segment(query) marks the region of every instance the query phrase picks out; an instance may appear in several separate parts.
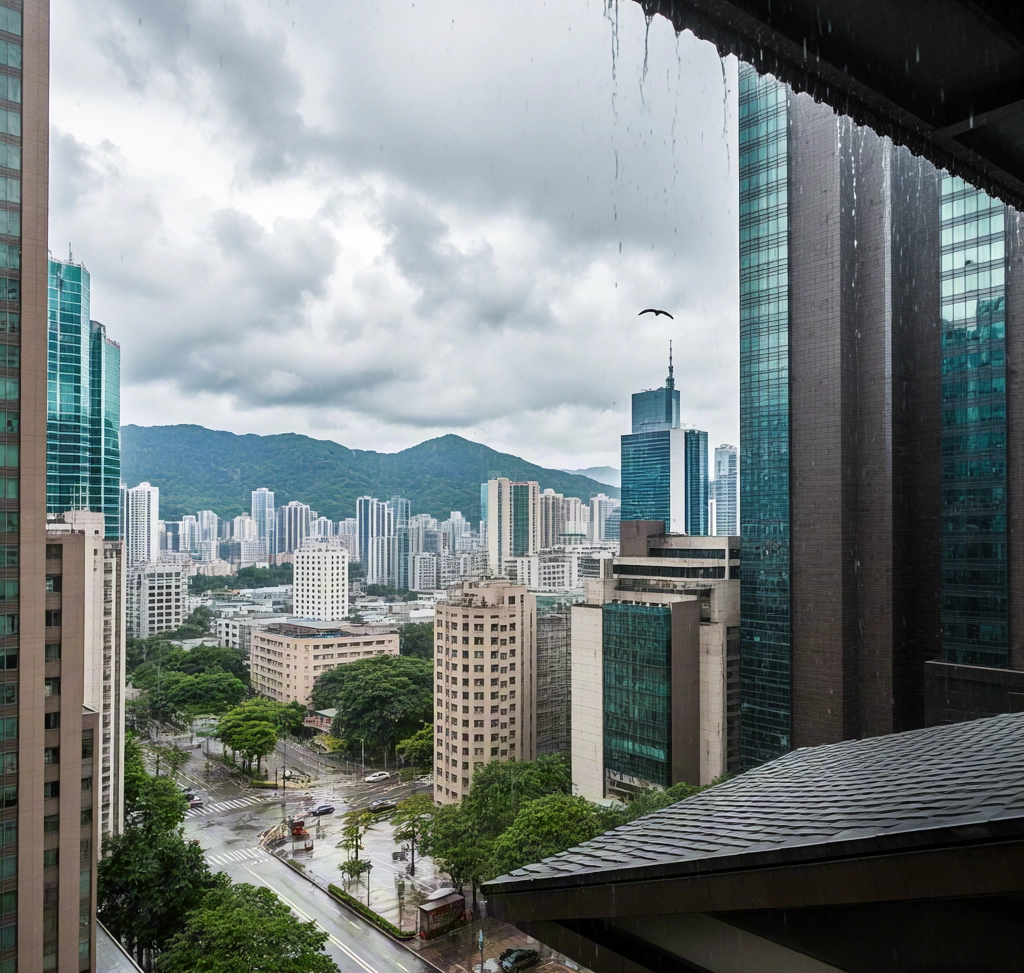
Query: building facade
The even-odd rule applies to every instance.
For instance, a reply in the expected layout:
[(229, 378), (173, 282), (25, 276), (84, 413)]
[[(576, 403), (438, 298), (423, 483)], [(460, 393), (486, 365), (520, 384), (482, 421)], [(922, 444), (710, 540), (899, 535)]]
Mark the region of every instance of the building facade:
[(276, 540), (276, 520), (274, 492), (263, 487), (251, 492), (251, 517), (256, 525), (256, 539), (263, 541), (265, 555), (277, 553)]
[(299, 549), (309, 540), (314, 519), (310, 506), (295, 500), (276, 509), (276, 554), (291, 553)]
[(142, 638), (177, 629), (184, 623), (188, 615), (188, 593), (190, 568), (179, 560), (165, 560), (129, 565), (127, 569), (127, 630), (129, 635), (136, 638)]
[(106, 336), (105, 325), (90, 319), (90, 274), (83, 264), (49, 258), (48, 293), (47, 470), (47, 512), (54, 513), (75, 509), (89, 509), (104, 513), (107, 538), (119, 537), (120, 465), (120, 346)]
[(323, 544), (310, 543), (294, 553), (293, 568), (293, 586), (294, 612), (298, 617), (325, 622), (337, 621), (348, 617), (349, 611), (348, 567), (348, 551), (342, 548)]
[[(124, 539), (126, 564), (130, 567), (155, 561), (160, 557), (159, 508), (159, 489), (146, 481), (133, 488), (122, 487), (121, 512), (121, 535)], [(180, 549), (180, 536), (174, 550)]]
[(714, 449), (714, 488), (712, 500), (714, 511), (712, 522), (713, 532), (717, 535), (738, 536), (738, 450), (735, 446), (724, 444)]
[(540, 549), (540, 487), (537, 481), (518, 482), (500, 476), (487, 482), (487, 526), (486, 531), (490, 572), (495, 575), (504, 575), (506, 558), (535, 554)]
[(629, 798), (648, 788), (665, 788), (680, 782), (705, 784), (738, 766), (739, 709), (739, 539), (664, 534), (662, 523), (628, 522), (623, 523), (622, 554), (605, 564), (601, 579), (588, 582), (586, 602), (571, 609), (571, 730), (574, 791), (594, 801), (609, 797)]
[(253, 688), (262, 694), (283, 703), (296, 701), (308, 707), (313, 684), (318, 676), (348, 662), (383, 655), (397, 656), (399, 652), (399, 638), (396, 632), (375, 632), (364, 635), (358, 635), (337, 627), (336, 623), (317, 623), (313, 619), (273, 624), (250, 631), (250, 672)]
[(493, 761), (532, 760), (536, 755), (536, 716), (534, 706), (536, 687), (536, 599), (525, 587), (498, 582), (464, 582), (461, 587), (449, 589), (447, 600), (435, 606), (435, 745), (434, 798), (440, 804), (458, 803), (469, 791), (474, 773)]

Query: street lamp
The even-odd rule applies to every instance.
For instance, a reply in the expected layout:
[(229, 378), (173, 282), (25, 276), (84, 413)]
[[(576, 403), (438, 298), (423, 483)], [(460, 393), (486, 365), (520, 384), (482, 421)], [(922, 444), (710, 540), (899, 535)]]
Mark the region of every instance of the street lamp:
[(362, 769), (362, 773), (365, 778), (365, 741), (361, 739), (361, 751)]
[(484, 947), (484, 934), (482, 926), (478, 932), (477, 942), (480, 952), (480, 973), (484, 973), (484, 957), (483, 953)]
[(371, 861), (366, 861), (367, 889), (367, 907), (370, 908), (370, 875), (373, 865)]

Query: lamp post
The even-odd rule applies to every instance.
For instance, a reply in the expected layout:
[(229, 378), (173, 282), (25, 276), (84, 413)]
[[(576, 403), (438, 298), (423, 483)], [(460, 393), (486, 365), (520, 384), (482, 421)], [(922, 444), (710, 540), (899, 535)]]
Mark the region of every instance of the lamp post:
[(367, 907), (370, 908), (370, 877), (373, 865), (371, 861), (366, 861), (367, 889)]
[(484, 934), (482, 926), (478, 932), (477, 942), (480, 952), (480, 973), (484, 973), (484, 957), (483, 953), (484, 947)]
[(365, 778), (365, 741), (361, 739), (361, 752), (362, 770), (362, 774)]

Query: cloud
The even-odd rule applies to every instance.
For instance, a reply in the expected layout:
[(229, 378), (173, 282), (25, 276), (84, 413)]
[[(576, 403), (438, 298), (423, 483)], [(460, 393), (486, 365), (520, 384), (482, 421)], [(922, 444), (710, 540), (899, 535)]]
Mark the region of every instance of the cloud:
[[(92, 272), (94, 312), (122, 344), (124, 421), (195, 421), (240, 432), (305, 432), (358, 448), (392, 449), (453, 431), (558, 467), (616, 464), (631, 391), (660, 384), (673, 337), (685, 419), (709, 429), (713, 441), (737, 441), (736, 178), (720, 63), (710, 47), (654, 21), (644, 70), (645, 25), (637, 4), (622, 7), (614, 64), (611, 27), (598, 0), (536, 1), (487, 9), (466, 0), (437, 4), (194, 3), (152, 4), (136, 0), (68, 0), (53, 20), (51, 237), (71, 241)], [(677, 321), (636, 319), (636, 310), (652, 303), (672, 309)]]

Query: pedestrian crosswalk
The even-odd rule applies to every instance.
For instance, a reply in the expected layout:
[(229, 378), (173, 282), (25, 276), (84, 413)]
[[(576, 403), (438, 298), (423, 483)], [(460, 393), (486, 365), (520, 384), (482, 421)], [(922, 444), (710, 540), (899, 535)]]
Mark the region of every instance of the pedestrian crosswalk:
[(225, 801), (193, 808), (186, 812), (185, 817), (197, 817), (226, 811), (235, 810), (262, 803), (271, 798), (262, 795)]
[(226, 865), (248, 861), (273, 858), (271, 854), (259, 848), (249, 848), (230, 851), (215, 855), (207, 855), (207, 861), (214, 865)]

